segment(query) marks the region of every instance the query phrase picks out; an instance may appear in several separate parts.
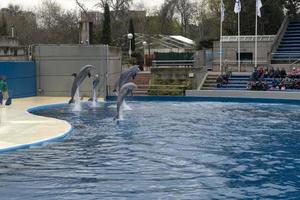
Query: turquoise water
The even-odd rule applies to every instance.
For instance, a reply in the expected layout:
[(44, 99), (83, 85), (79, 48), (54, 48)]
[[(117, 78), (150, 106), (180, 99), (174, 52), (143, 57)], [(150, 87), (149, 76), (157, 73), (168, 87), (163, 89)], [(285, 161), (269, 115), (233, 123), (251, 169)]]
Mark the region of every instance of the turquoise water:
[(91, 108), (89, 104), (83, 104), (83, 111), (74, 113), (69, 105), (35, 112), (37, 114), (67, 120), (73, 125), (74, 129), (65, 140), (49, 144), (45, 146), (21, 150), (0, 155), (0, 199), (14, 199), (72, 200), (117, 199), (300, 199), (300, 106), (279, 104), (265, 104), (202, 102), (128, 102), (132, 110), (124, 112), (124, 120), (117, 122), (112, 120), (116, 110), (113, 103), (102, 104), (97, 108)]

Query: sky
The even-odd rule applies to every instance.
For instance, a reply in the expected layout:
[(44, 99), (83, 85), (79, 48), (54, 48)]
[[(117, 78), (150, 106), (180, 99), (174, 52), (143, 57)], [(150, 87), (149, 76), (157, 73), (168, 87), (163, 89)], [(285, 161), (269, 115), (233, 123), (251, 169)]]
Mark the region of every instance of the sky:
[[(6, 7), (10, 3), (12, 4), (21, 5), (22, 8), (26, 10), (33, 10), (39, 6), (41, 4), (42, 0), (0, 0), (0, 6), (1, 8)], [(144, 5), (145, 7), (149, 9), (153, 9), (157, 8), (162, 4), (164, 0), (133, 0), (133, 8), (138, 8), (142, 7), (139, 5)], [(75, 9), (79, 8), (76, 5), (75, 0), (53, 0), (55, 1), (61, 5), (64, 9)], [(79, 2), (84, 4), (89, 10), (98, 9), (94, 6), (97, 2), (97, 0), (79, 0)]]

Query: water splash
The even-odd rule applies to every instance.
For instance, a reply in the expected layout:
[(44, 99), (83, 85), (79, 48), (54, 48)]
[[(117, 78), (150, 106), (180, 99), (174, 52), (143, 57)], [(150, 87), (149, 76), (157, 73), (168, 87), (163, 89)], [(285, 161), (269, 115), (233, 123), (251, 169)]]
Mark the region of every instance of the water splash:
[(124, 119), (123, 111), (125, 110), (124, 107), (125, 103), (124, 105), (125, 101), (124, 100), (120, 107), (119, 116), (118, 120), (121, 121), (125, 120)]
[(97, 97), (96, 90), (94, 87), (93, 92), (92, 105), (92, 107), (97, 107)]
[(127, 104), (125, 100), (124, 100), (122, 104), (123, 110), (132, 110), (132, 108)]
[(81, 111), (82, 109), (80, 104), (80, 100), (79, 87), (78, 87), (75, 94), (74, 99), (75, 103), (73, 109), (71, 110), (76, 111)]

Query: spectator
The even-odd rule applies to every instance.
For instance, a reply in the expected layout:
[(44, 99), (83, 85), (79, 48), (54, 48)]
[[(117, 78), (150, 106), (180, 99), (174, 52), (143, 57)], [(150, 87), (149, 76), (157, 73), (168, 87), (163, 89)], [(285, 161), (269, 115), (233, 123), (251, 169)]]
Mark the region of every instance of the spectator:
[(280, 72), (279, 68), (277, 68), (274, 73), (274, 78), (280, 78)]
[(282, 78), (282, 79), (286, 77), (287, 75), (286, 71), (283, 67), (280, 72), (280, 78)]
[(275, 68), (271, 67), (268, 74), (269, 74), (269, 77), (272, 78), (274, 77), (274, 69)]
[(6, 77), (1, 77), (0, 80), (0, 87), (1, 93), (0, 102), (1, 106), (3, 104), (3, 100), (5, 100), (5, 105), (10, 105), (11, 103), (11, 98), (9, 96), (8, 90), (8, 86), (6, 81)]

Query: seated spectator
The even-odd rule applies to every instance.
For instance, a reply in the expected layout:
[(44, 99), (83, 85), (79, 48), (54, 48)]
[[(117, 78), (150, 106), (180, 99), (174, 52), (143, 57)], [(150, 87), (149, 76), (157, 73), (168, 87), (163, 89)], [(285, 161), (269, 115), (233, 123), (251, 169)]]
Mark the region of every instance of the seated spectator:
[(269, 78), (269, 73), (268, 69), (269, 68), (265, 69), (264, 76), (264, 78)]
[(285, 84), (286, 89), (294, 89), (295, 82), (291, 79), (287, 77), (286, 76), (283, 80), (284, 86)]
[(280, 78), (280, 72), (279, 68), (277, 68), (274, 73), (274, 78)]
[(278, 87), (279, 81), (275, 79), (272, 81), (271, 88), (272, 90), (276, 89)]
[(258, 81), (254, 81), (250, 82), (250, 83), (248, 87), (250, 90), (262, 91), (262, 90), (264, 91), (268, 89), (268, 86), (266, 82)]
[(280, 78), (282, 78), (282, 79), (286, 77), (287, 75), (286, 71), (283, 67), (280, 72)]
[(271, 67), (268, 73), (269, 77), (269, 78), (273, 78), (274, 76), (274, 72), (275, 74), (274, 69), (275, 68)]
[(300, 89), (300, 80), (295, 80), (294, 88), (296, 89)]
[(258, 81), (260, 77), (259, 70), (256, 68), (255, 68), (253, 73), (251, 75), (250, 80), (253, 81)]

